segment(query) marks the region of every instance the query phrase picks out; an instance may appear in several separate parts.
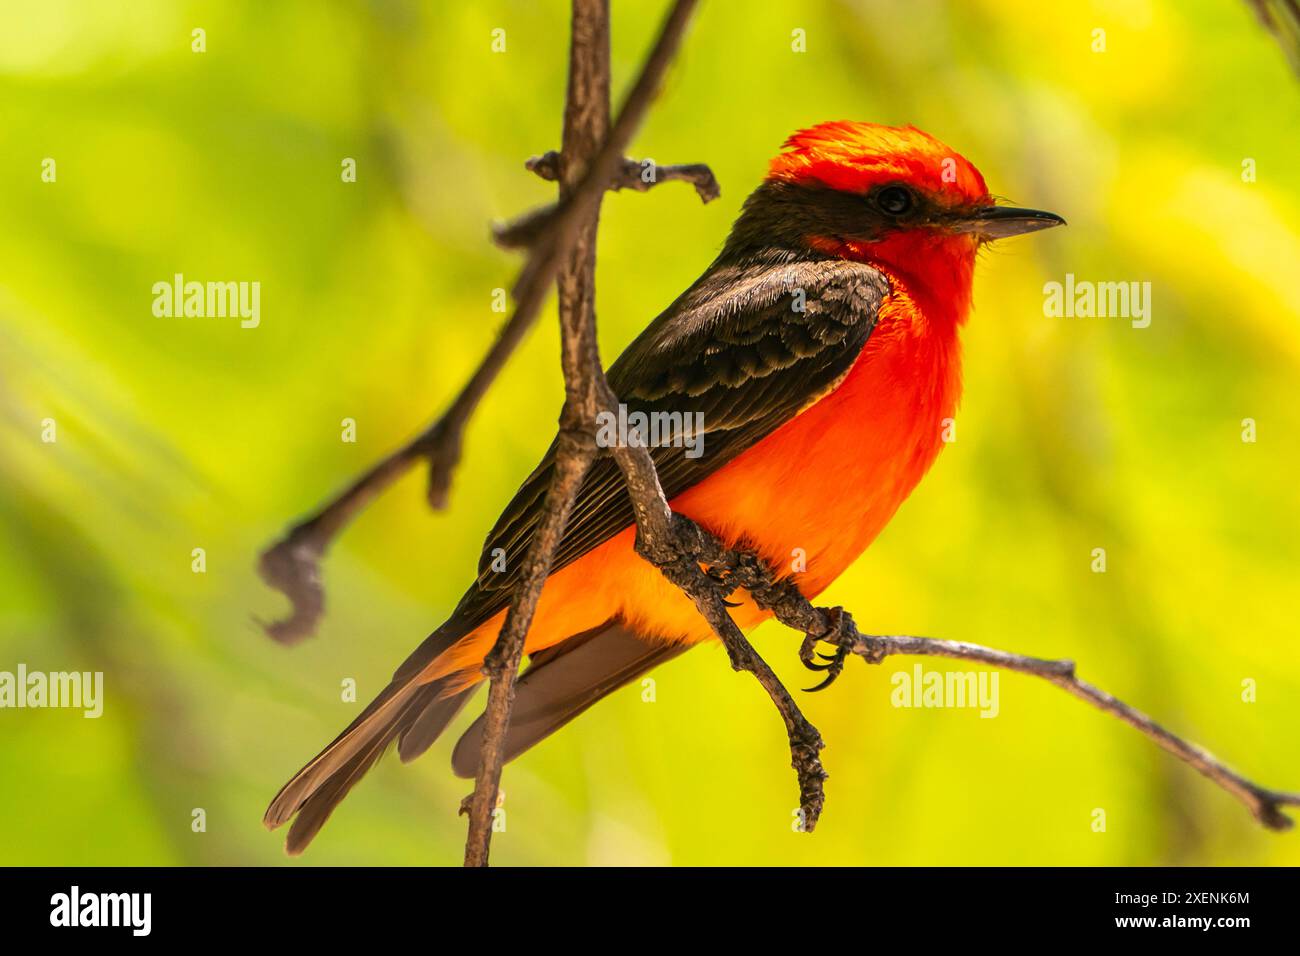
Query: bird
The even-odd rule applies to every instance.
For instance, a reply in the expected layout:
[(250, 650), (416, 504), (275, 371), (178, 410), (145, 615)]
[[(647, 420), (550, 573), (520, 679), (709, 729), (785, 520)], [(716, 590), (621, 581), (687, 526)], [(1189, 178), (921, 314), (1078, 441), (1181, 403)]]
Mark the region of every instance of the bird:
[[(815, 599), (865, 551), (936, 461), (961, 393), (960, 333), (970, 313), (977, 252), (988, 242), (1065, 224), (1057, 213), (999, 204), (976, 167), (938, 139), (914, 127), (834, 120), (791, 134), (743, 206), (718, 255), (704, 273), (641, 332), (607, 371), (608, 382), (631, 421), (637, 413), (700, 426), (691, 443), (662, 439), (649, 449), (669, 504), (729, 546), (746, 548)], [(690, 599), (635, 552), (635, 518), (619, 470), (608, 454), (598, 457), (580, 487), (524, 643), (528, 662), (518, 681), (505, 758), (513, 759), (614, 691), (715, 634)], [(271, 830), (293, 820), (285, 843), (289, 854), (301, 854), (348, 792), (394, 742), (403, 763), (415, 759), (434, 743), (484, 679), (483, 660), (497, 638), (543, 510), (558, 447), (554, 442), (503, 511), (485, 542), (476, 579), (447, 619), (400, 664), (390, 682), (344, 731), (286, 783), (268, 807), (263, 821)], [(480, 716), (452, 748), (452, 771), (474, 777), (484, 730)], [(743, 590), (729, 596), (735, 623), (748, 631), (770, 616)]]

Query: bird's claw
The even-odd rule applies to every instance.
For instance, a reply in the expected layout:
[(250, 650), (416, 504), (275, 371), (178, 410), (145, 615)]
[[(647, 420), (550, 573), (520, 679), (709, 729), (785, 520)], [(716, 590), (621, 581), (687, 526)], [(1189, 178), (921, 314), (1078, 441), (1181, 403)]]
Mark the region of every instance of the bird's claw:
[(722, 603), (729, 608), (741, 607), (743, 602), (732, 601), (727, 599), (736, 591), (737, 586), (730, 571), (723, 568), (710, 567), (705, 570), (706, 577), (710, 578), (719, 591)]
[(830, 672), (821, 683), (809, 688), (803, 688), (804, 692), (808, 693), (821, 691), (831, 685), (838, 675), (838, 672)]
[[(836, 608), (829, 611), (834, 626), (828, 633), (820, 635), (807, 634), (799, 651), (800, 660), (807, 670), (826, 672), (826, 677), (816, 686), (804, 689), (805, 693), (820, 691), (831, 685), (842, 671), (850, 649), (850, 645), (840, 625), (840, 609)], [(815, 648), (822, 642), (835, 644), (835, 652), (831, 655), (826, 655)], [(827, 663), (819, 663), (813, 658), (819, 658)]]

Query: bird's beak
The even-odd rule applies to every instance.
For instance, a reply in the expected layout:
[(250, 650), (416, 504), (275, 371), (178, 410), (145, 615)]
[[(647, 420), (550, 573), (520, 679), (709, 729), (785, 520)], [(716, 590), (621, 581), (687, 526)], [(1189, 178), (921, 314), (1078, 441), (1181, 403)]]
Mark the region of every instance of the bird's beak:
[(983, 240), (999, 239), (1067, 224), (1060, 215), (1041, 210), (1004, 206), (985, 206), (959, 218), (951, 225), (953, 230), (960, 233), (973, 233)]

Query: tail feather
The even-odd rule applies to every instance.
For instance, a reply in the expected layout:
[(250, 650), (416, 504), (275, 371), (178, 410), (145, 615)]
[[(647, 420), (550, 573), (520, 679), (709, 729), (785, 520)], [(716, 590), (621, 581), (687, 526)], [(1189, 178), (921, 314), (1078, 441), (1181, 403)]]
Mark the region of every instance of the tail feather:
[(402, 763), (408, 763), (422, 755), (437, 739), (462, 709), (477, 688), (476, 684), (465, 690), (448, 697), (437, 696), (427, 702), (401, 734), (398, 741), (398, 752)]
[[(475, 685), (446, 695), (448, 679), (420, 682), (425, 668), (461, 636), (449, 623), (429, 637), (396, 672), (392, 681), (336, 739), (286, 783), (268, 807), (263, 821), (271, 830), (293, 820), (285, 846), (290, 855), (300, 854), (320, 830), (335, 808), (395, 740), (402, 760), (407, 763), (427, 750), (473, 695)], [(531, 656), (530, 665), (518, 682), (514, 713), (506, 743), (506, 760), (514, 758), (588, 709), (591, 705), (650, 669), (684, 651), (690, 645), (650, 643), (614, 621)], [(481, 716), (462, 736), (453, 751), (453, 771), (467, 778), (476, 773), (485, 722)]]
[(390, 728), (386, 733), (375, 736), (371, 742), (362, 748), (318, 787), (298, 808), (286, 841), (286, 853), (297, 856), (303, 851), (320, 830), (334, 809), (381, 756), (391, 742), (396, 731)]
[[(518, 680), (512, 717), (505, 742), (505, 759), (510, 761), (581, 714), (599, 700), (653, 668), (685, 651), (691, 645), (651, 643), (615, 621), (575, 636), (532, 657), (530, 667)], [(460, 738), (452, 754), (453, 771), (460, 777), (472, 777), (477, 773), (485, 723), (481, 715)]]
[(439, 698), (445, 687), (443, 680), (423, 683), (418, 679), (425, 666), (459, 639), (461, 632), (448, 623), (425, 640), (398, 670), (393, 679), (347, 728), (284, 785), (265, 811), (264, 824), (273, 830), (297, 816), (285, 846), (290, 854), (300, 853), (317, 833), (336, 806), (393, 742), (415, 730), (424, 750), (451, 721), (470, 694), (470, 689), (445, 699)]
[(273, 829), (289, 821), (312, 796), (328, 784), (337, 774), (348, 772), (354, 765), (354, 758), (367, 753), (377, 740), (391, 740), (391, 731), (406, 713), (406, 705), (422, 688), (413, 683), (400, 684), (393, 682), (334, 740), (287, 782), (272, 801), (264, 816), (265, 826)]

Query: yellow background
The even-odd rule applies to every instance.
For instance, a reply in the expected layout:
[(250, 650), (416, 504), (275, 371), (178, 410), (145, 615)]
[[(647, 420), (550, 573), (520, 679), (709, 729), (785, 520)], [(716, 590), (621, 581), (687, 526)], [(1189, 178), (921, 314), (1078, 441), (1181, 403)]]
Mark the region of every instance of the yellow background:
[[(550, 440), (561, 394), (553, 304), (474, 419), (448, 513), (430, 513), (414, 473), (343, 535), (324, 566), (330, 610), (319, 637), (293, 650), (271, 644), (254, 622), (284, 610), (254, 574), (255, 554), (284, 527), (425, 424), (456, 393), (500, 326), (491, 291), (510, 283), (519, 259), (490, 245), (487, 225), (548, 200), (554, 189), (522, 170), (525, 157), (557, 146), (568, 40), (564, 2), (192, 2), (45, 0), (3, 4), (0, 24), (0, 669), (104, 670), (107, 700), (99, 721), (68, 710), (0, 711), (0, 863), (281, 863), (281, 836), (263, 831), (259, 816), (281, 782), (345, 724), (462, 593), (491, 522)], [(707, 207), (683, 184), (607, 197), (600, 237), (599, 314), (606, 361), (710, 262), (743, 200), (788, 132), (830, 118), (918, 124), (973, 160), (1000, 196), (1063, 213), (1069, 228), (998, 245), (981, 260), (966, 345), (966, 390), (955, 443), (872, 549), (824, 598), (851, 608), (863, 629), (951, 637), (1080, 662), (1081, 674), (1197, 740), (1263, 784), (1300, 789), (1297, 623), (1300, 318), (1300, 84), (1243, 2), (713, 2), (706, 2), (631, 153), (663, 162), (709, 162), (725, 194)], [(627, 688), (509, 768), (496, 862), (520, 864), (1300, 864), (1300, 837), (1264, 832), (1234, 800), (1121, 724), (1030, 678), (1002, 675), (1000, 714), (891, 708), (889, 675), (914, 663), (851, 664), (831, 691), (799, 698), (827, 740), (828, 808), (814, 836), (791, 832), (796, 793), (783, 733), (764, 693), (711, 646), (657, 671), (655, 704)], [(412, 767), (387, 758), (344, 803), (304, 863), (457, 864), (465, 835), (445, 740)], [(192, 279), (260, 281), (262, 323), (153, 317), (151, 285), (180, 272)], [(1070, 272), (1082, 280), (1151, 282), (1153, 323), (1045, 317), (1042, 286)], [(665, 5), (614, 2), (615, 97), (633, 76)], [(769, 624), (755, 640), (788, 683), (807, 687), (793, 635)], [(340, 182), (342, 158), (357, 159), (358, 182)], [(191, 573), (194, 547), (207, 549), (207, 574)], [(44, 418), (57, 420), (57, 443), (39, 441)], [(57, 160), (57, 183), (40, 181), (43, 158)], [(207, 52), (190, 52), (193, 28), (207, 30)], [(341, 701), (343, 679), (358, 681), (358, 703)], [(1257, 420), (1258, 442), (1241, 441), (1242, 419)], [(357, 420), (357, 443), (339, 441), (346, 417)], [(507, 52), (490, 52), (495, 27), (506, 29)], [(206, 810), (207, 832), (191, 832), (192, 809)], [(1096, 547), (1107, 549), (1107, 573), (1090, 570)], [(793, 29), (806, 30), (807, 53), (791, 52)]]

